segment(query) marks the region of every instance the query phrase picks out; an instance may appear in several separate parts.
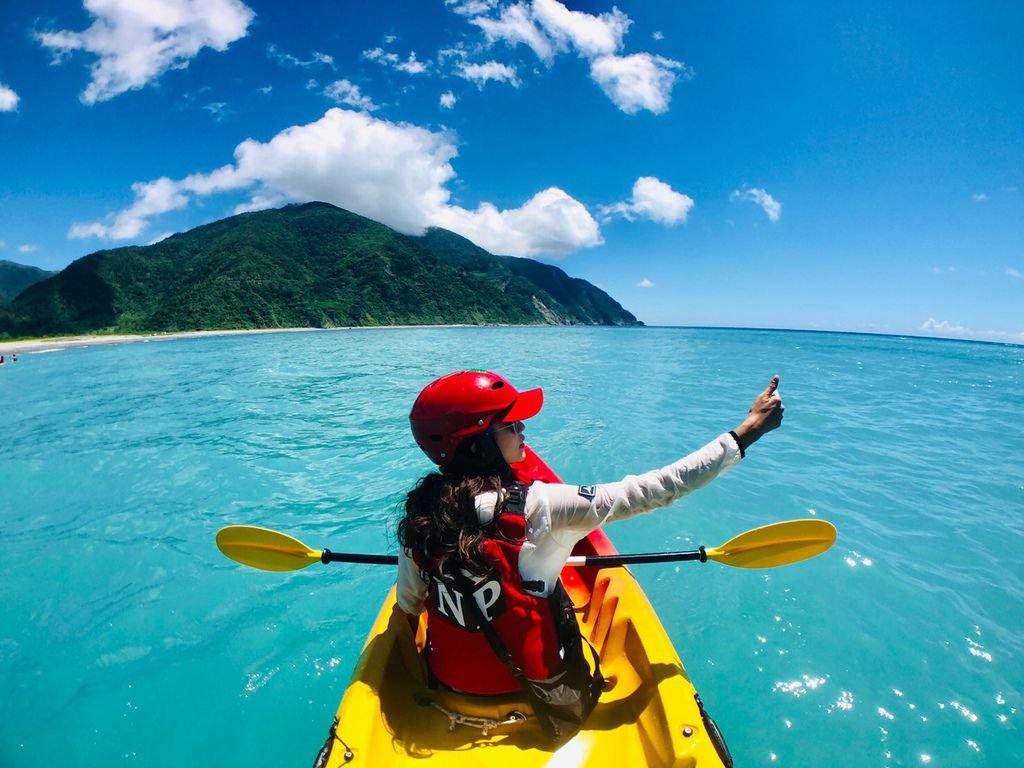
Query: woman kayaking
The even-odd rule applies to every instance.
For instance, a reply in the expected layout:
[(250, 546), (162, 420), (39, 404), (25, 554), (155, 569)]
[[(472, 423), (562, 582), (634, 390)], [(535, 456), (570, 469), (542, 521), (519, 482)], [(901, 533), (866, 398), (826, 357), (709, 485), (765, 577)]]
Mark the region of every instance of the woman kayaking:
[(426, 609), (428, 631), (427, 660), (434, 682), (447, 689), (477, 695), (525, 694), (549, 737), (560, 739), (572, 734), (596, 704), (603, 682), (597, 661), (589, 665), (573, 610), (558, 577), (576, 542), (603, 525), (664, 506), (705, 485), (735, 465), (752, 443), (781, 424), (784, 409), (775, 376), (757, 397), (740, 425), (671, 465), (616, 482), (581, 486), (539, 481), (523, 437), (524, 421), (538, 414), (544, 400), (541, 388), (520, 392), (498, 373), (460, 370), (432, 382), (417, 397), (409, 417), (416, 442), (439, 469), (423, 477), (408, 495), (398, 531), (400, 546), (397, 603), (414, 623)]

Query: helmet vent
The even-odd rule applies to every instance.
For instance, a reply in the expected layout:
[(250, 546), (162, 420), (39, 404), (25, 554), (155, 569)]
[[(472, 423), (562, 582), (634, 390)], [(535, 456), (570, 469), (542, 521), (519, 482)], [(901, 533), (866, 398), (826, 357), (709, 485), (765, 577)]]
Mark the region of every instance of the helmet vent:
[(505, 382), (501, 381), (495, 381), (491, 386), (491, 390), (496, 390), (501, 388), (505, 386)]

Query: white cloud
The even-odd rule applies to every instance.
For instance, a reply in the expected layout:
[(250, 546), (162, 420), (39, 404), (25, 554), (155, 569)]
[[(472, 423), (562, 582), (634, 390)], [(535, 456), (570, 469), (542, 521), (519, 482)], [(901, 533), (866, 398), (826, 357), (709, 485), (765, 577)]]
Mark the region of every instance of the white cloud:
[(652, 35), (653, 39), (657, 41), (661, 41), (665, 38), (663, 32), (659, 31), (656, 31), (652, 33)]
[[(627, 15), (615, 8), (610, 12), (596, 16), (580, 11), (571, 11), (555, 0), (534, 0), (531, 4), (520, 2), (504, 7), (497, 19), (474, 14), (471, 23), (481, 28), (489, 45), (499, 40), (511, 46), (523, 44), (531, 48), (539, 58), (550, 64), (555, 53), (574, 50), (582, 57), (589, 59), (616, 53), (622, 47), (623, 39), (632, 22)], [(479, 13), (485, 13), (489, 9), (484, 8)]]
[(475, 16), (487, 12), (493, 8), (498, 4), (498, 0), (445, 0), (445, 5), (451, 7), (453, 11), (461, 15), (470, 16)]
[(1007, 343), (1020, 344), (1024, 343), (1024, 332), (1014, 332), (1002, 330), (973, 330), (967, 327), (944, 320), (938, 321), (933, 318), (930, 318), (919, 327), (921, 331), (945, 336)]
[(633, 212), (669, 226), (685, 221), (694, 203), (693, 199), (687, 195), (675, 191), (667, 184), (653, 177), (639, 177), (634, 185), (632, 205)]
[(440, 96), (440, 105), (442, 108), (449, 109), (453, 108), (457, 100), (453, 92), (449, 90)]
[(611, 55), (620, 49), (623, 38), (632, 22), (629, 18), (617, 8), (613, 8), (612, 12), (595, 16), (579, 11), (571, 11), (555, 0), (534, 0), (532, 7), (534, 17), (550, 36), (558, 43), (563, 45), (569, 43), (584, 57), (589, 58)]
[(390, 52), (385, 52), (383, 48), (379, 47), (367, 50), (362, 53), (362, 58), (384, 64), (393, 65), (399, 63), (399, 58), (397, 54)]
[(641, 288), (652, 288), (656, 285), (650, 279), (644, 278), (634, 286)]
[(931, 272), (934, 274), (945, 274), (947, 273), (952, 274), (957, 272), (956, 266), (940, 267), (931, 267)]
[(489, 79), (498, 82), (507, 82), (514, 87), (518, 88), (520, 84), (515, 68), (495, 61), (490, 61), (482, 64), (473, 64), (464, 62), (459, 65), (457, 71), (460, 76), (477, 84), (482, 89)]
[(591, 77), (620, 109), (630, 115), (645, 109), (660, 115), (668, 109), (672, 89), (680, 77), (688, 76), (691, 72), (679, 62), (648, 53), (619, 56), (624, 38), (633, 22), (628, 16), (617, 8), (599, 15), (570, 10), (557, 0), (533, 0), (533, 3), (517, 2), (503, 8), (497, 18), (485, 15), (490, 9), (486, 7), (474, 7), (475, 13), (468, 13), (466, 4), (457, 4), (456, 11), (473, 17), (469, 21), (483, 30), (488, 46), (500, 41), (512, 46), (522, 44), (530, 47), (544, 63), (550, 66), (556, 54), (572, 51), (591, 62)]
[(559, 188), (552, 187), (537, 194), (520, 208), (500, 211), (490, 203), (482, 203), (475, 212), (454, 206), (445, 207), (435, 214), (433, 223), (461, 234), (487, 250), (504, 255), (521, 256), (547, 255), (559, 258), (582, 248), (603, 244), (598, 225), (584, 206)]
[(271, 192), (265, 193), (257, 193), (252, 195), (249, 201), (236, 206), (234, 210), (234, 214), (239, 214), (270, 209), (284, 204), (288, 201), (287, 197)]
[(601, 212), (607, 217), (619, 215), (631, 221), (638, 217), (647, 218), (659, 223), (669, 226), (685, 221), (694, 203), (693, 199), (687, 195), (675, 191), (667, 184), (654, 177), (639, 177), (634, 184), (631, 199), (609, 206), (601, 206)]
[(750, 201), (759, 205), (772, 222), (776, 222), (780, 220), (782, 209), (782, 204), (776, 200), (767, 192), (763, 189), (759, 188), (749, 188), (751, 189), (735, 190), (731, 193), (730, 200), (735, 201)]
[(988, 200), (988, 195), (985, 193), (976, 193), (972, 195), (972, 199), (976, 202), (984, 202)]
[(391, 123), (362, 112), (333, 108), (315, 122), (286, 129), (265, 143), (250, 138), (235, 147), (235, 161), (208, 174), (194, 174), (176, 182), (167, 178), (133, 185), (135, 203), (99, 222), (74, 225), (70, 237), (97, 237), (116, 240), (137, 238), (153, 216), (187, 206), (194, 198), (232, 191), (251, 190), (248, 202), (236, 207), (236, 213), (270, 207), (289, 201), (326, 201), (384, 223), (406, 234), (421, 234), (429, 225), (449, 228), (494, 252), (519, 256), (541, 255), (559, 256), (602, 243), (599, 226), (584, 206), (565, 192), (553, 187), (537, 193), (520, 208), (501, 210), (484, 201), (474, 212), (451, 204), (447, 184), (456, 177), (450, 161), (458, 154), (451, 135), (407, 124)]
[(226, 102), (213, 102), (203, 106), (202, 108), (210, 113), (210, 114), (216, 122), (221, 122), (228, 115), (232, 113)]
[(131, 186), (136, 200), (130, 207), (112, 217), (108, 223), (95, 222), (84, 224), (76, 224), (71, 227), (68, 237), (75, 238), (97, 237), (105, 239), (130, 239), (138, 237), (148, 225), (148, 219), (156, 215), (183, 208), (188, 204), (189, 198), (182, 190), (181, 185), (165, 176), (152, 182), (137, 182)]
[(460, 61), (465, 61), (469, 55), (467, 48), (461, 43), (452, 47), (440, 49), (437, 53), (438, 61), (443, 64), (453, 59)]
[(364, 113), (334, 108), (314, 123), (287, 128), (265, 144), (248, 138), (235, 149), (236, 177), (261, 184), (260, 194), (276, 193), (292, 200), (323, 200), (354, 211), (405, 232), (420, 231), (430, 223), (430, 214), (445, 205), (450, 194), (444, 185), (455, 175), (449, 161), (458, 153), (448, 136), (411, 125), (378, 120)]
[(362, 58), (373, 61), (385, 66), (389, 66), (397, 70), (413, 75), (421, 74), (427, 71), (430, 62), (420, 62), (415, 52), (411, 52), (406, 60), (402, 61), (399, 55), (393, 52), (385, 51), (382, 47), (373, 48), (362, 52)]
[(655, 114), (661, 114), (668, 110), (672, 90), (678, 78), (677, 72), (682, 69), (682, 64), (676, 61), (646, 53), (641, 53), (623, 57), (610, 55), (598, 58), (591, 63), (591, 77), (620, 110), (628, 114), (634, 114), (645, 108)]
[(5, 241), (0, 241), (0, 250), (1, 250), (7, 247), (5, 246), (7, 245)]
[(17, 110), (20, 98), (14, 90), (5, 84), (0, 83), (0, 112), (11, 112)]
[(427, 71), (427, 64), (418, 60), (415, 52), (411, 52), (407, 60), (396, 65), (396, 69), (412, 75), (421, 74)]
[(366, 111), (374, 111), (379, 108), (370, 98), (362, 95), (358, 86), (345, 79), (330, 84), (324, 90), (324, 94), (336, 102), (342, 104)]
[(30, 254), (38, 251), (38, 245), (32, 244), (25, 244), (18, 246), (17, 251), (22, 254)]
[(266, 86), (260, 87), (256, 90), (265, 95), (271, 93), (273, 89), (273, 85), (268, 85)]
[(228, 164), (208, 174), (194, 173), (177, 183), (183, 191), (203, 196), (220, 192), (244, 188), (247, 184), (246, 180), (238, 175), (234, 166)]
[(1020, 279), (1024, 278), (1024, 274), (1020, 273), (1022, 272), (1012, 267), (1006, 267), (1006, 274), (1015, 279)]
[(919, 330), (926, 333), (952, 337), (1004, 343), (1024, 344), (1024, 332), (1015, 332), (1003, 330), (976, 330), (944, 320), (938, 321), (933, 318), (930, 318), (921, 325)]
[(327, 66), (334, 70), (334, 61), (332, 56), (314, 50), (311, 54), (311, 58), (307, 60), (302, 60), (291, 54), (279, 51), (274, 44), (270, 44), (267, 48), (267, 55), (275, 59), (280, 63), (287, 66), (303, 68), (310, 68), (318, 66)]
[(85, 8), (94, 19), (92, 25), (82, 32), (66, 30), (36, 33), (37, 41), (53, 51), (57, 63), (75, 51), (84, 51), (99, 57), (91, 68), (91, 81), (80, 97), (86, 105), (108, 100), (124, 92), (141, 88), (154, 81), (170, 68), (184, 68), (205, 47), (222, 52), (233, 42), (245, 36), (255, 13), (239, 0), (165, 0), (158, 3), (147, 0), (84, 0)]
[(962, 334), (969, 331), (966, 327), (954, 324), (946, 320), (938, 321), (933, 318), (930, 318), (920, 326), (920, 330), (925, 331), (930, 331), (947, 334)]
[(501, 40), (512, 47), (520, 43), (529, 46), (541, 60), (549, 64), (553, 61), (555, 44), (537, 25), (528, 6), (522, 2), (502, 9), (501, 16), (497, 20), (481, 17), (472, 19), (471, 23), (481, 28), (489, 45)]
[(158, 243), (172, 236), (177, 233), (172, 231), (168, 231), (157, 235), (150, 240), (148, 244), (151, 245)]

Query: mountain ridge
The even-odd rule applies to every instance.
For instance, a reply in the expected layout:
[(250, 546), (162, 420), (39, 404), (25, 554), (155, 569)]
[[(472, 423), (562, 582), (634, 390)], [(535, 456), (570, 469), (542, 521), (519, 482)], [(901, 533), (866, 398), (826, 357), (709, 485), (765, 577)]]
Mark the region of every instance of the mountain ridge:
[(39, 268), (10, 261), (0, 259), (0, 306), (8, 303), (30, 286), (57, 273)]
[(152, 245), (102, 250), (83, 256), (58, 273), (30, 286), (0, 310), (0, 337), (109, 333), (142, 333), (299, 327), (459, 324), (561, 324), (642, 325), (605, 292), (554, 267), (530, 260), (496, 256), (447, 230), (430, 230), (420, 238), (403, 235), (377, 222), (326, 203), (307, 203), (233, 216), (180, 233)]

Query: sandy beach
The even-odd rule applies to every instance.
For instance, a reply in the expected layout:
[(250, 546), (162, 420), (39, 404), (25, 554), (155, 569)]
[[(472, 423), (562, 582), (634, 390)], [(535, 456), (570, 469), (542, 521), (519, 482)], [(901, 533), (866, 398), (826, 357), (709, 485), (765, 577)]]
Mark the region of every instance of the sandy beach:
[(324, 332), (354, 330), (366, 330), (423, 327), (437, 328), (468, 327), (455, 324), (448, 325), (414, 326), (404, 325), (382, 326), (359, 326), (328, 328), (283, 328), (261, 329), (217, 330), (153, 334), (127, 335), (91, 335), (47, 338), (0, 342), (0, 355), (8, 356), (13, 353), (17, 354), (124, 343), (145, 342), (212, 336), (319, 331)]
[(263, 329), (219, 330), (137, 335), (105, 335), (60, 337), (0, 342), (0, 355), (6, 355), (84, 347), (140, 342), (161, 341), (185, 338), (247, 334), (276, 333), (321, 330), (348, 330), (346, 329), (288, 328), (284, 329)]

